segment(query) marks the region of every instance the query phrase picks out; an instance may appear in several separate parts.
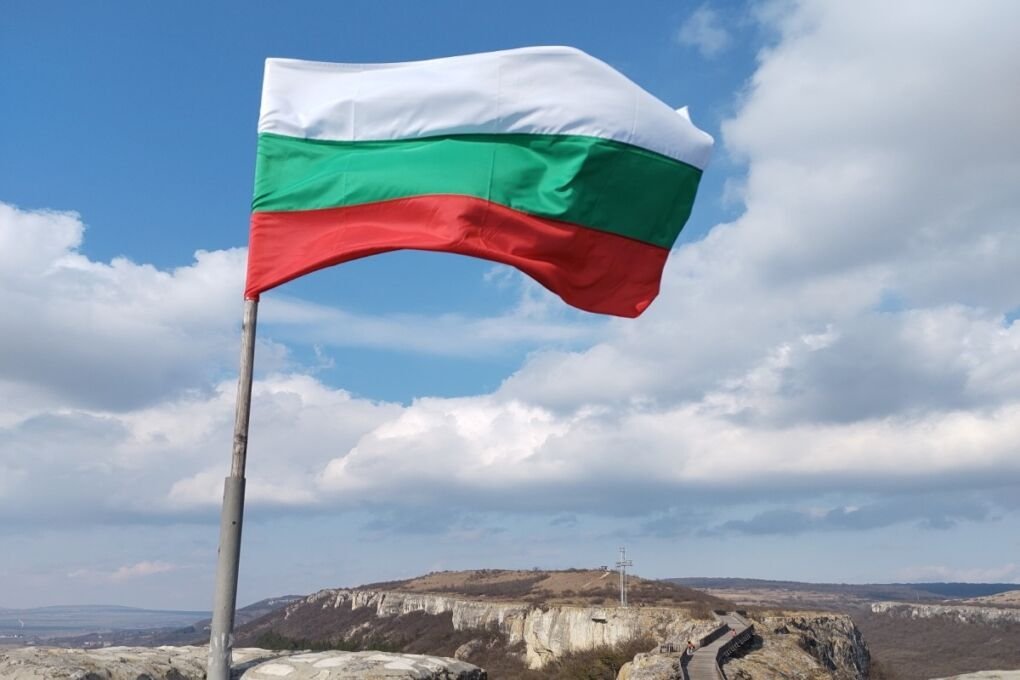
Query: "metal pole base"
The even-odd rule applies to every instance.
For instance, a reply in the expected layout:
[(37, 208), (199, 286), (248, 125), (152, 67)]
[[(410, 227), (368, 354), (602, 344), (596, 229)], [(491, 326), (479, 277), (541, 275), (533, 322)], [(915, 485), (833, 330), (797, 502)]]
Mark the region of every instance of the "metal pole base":
[(210, 639), (207, 680), (230, 680), (233, 642), (233, 630), (236, 602), (245, 484), (245, 478), (232, 476), (225, 479), (214, 602)]

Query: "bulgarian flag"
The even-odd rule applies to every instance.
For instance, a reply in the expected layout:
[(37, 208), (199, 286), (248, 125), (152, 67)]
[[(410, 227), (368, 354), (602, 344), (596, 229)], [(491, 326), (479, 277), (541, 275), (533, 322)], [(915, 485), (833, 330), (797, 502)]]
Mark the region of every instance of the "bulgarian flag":
[(245, 298), (257, 300), (260, 293), (309, 272), (362, 257), (402, 249), (454, 252), (508, 264), (526, 273), (573, 306), (594, 312), (635, 318), (656, 298), (666, 257), (690, 213), (700, 178), (711, 153), (712, 138), (692, 124), (683, 108), (677, 112), (604, 63), (574, 48), (536, 47), (415, 62), (384, 64), (340, 64), (281, 59), (267, 59), (262, 100)]

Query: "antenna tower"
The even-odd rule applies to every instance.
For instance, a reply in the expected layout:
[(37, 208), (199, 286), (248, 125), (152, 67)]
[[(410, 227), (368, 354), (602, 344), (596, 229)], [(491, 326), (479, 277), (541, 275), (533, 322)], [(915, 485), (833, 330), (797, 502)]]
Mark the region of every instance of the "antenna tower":
[(621, 607), (627, 607), (626, 576), (626, 568), (633, 565), (633, 561), (626, 558), (626, 547), (619, 547), (620, 557), (616, 564), (620, 573), (620, 603)]

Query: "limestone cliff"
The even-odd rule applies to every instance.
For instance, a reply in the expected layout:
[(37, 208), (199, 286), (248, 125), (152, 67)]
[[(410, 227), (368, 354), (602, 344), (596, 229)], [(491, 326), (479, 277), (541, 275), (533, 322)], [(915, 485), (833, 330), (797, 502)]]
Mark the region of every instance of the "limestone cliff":
[[(279, 625), (268, 622), (275, 630), (288, 634), (287, 622), (293, 619), (322, 620), (329, 611), (346, 614), (352, 630), (372, 626), (371, 617), (380, 618), (396, 617), (420, 612), (430, 615), (449, 615), (455, 631), (490, 631), (500, 633), (510, 646), (523, 645), (526, 662), (531, 668), (539, 668), (550, 660), (571, 652), (589, 650), (600, 646), (621, 644), (637, 638), (648, 637), (657, 641), (699, 638), (714, 625), (709, 621), (696, 619), (684, 609), (667, 607), (633, 607), (627, 608), (571, 605), (537, 606), (524, 603), (480, 601), (435, 594), (406, 593), (397, 591), (349, 589), (331, 589), (318, 592), (278, 613)], [(345, 631), (337, 630), (339, 637), (345, 637)]]
[(1020, 608), (1005, 608), (961, 605), (914, 604), (897, 602), (878, 602), (871, 605), (872, 613), (904, 617), (913, 619), (950, 618), (963, 623), (1015, 623), (1020, 622)]

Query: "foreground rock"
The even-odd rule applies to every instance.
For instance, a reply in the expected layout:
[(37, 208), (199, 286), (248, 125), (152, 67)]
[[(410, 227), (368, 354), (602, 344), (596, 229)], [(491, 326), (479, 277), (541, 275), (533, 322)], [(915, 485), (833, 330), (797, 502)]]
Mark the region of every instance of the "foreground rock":
[[(0, 652), (0, 678), (10, 680), (204, 680), (208, 655), (207, 648), (202, 646), (165, 647), (151, 648), (129, 647), (112, 647), (88, 650), (45, 647), (30, 647), (7, 649)], [(234, 649), (234, 665), (237, 673), (269, 659), (283, 656), (288, 653), (252, 648)]]
[(936, 680), (1020, 680), (1020, 670), (1014, 670), (1010, 671), (985, 671), (953, 676), (946, 678), (941, 678)]
[(646, 654), (638, 654), (633, 660), (622, 667), (618, 676), (617, 680), (680, 680), (684, 678), (680, 655), (666, 655), (650, 653)]
[[(41, 647), (14, 648), (0, 652), (0, 677), (4, 680), (204, 680), (208, 653), (206, 646), (145, 648), (116, 647), (88, 650)], [(327, 652), (291, 655), (291, 653), (253, 648), (234, 649), (233, 677), (248, 680), (312, 680), (486, 680), (485, 672), (473, 665), (447, 658), (370, 652)]]
[(282, 677), (291, 680), (352, 680), (363, 679), (382, 680), (386, 679), (417, 680), (485, 680), (487, 674), (482, 669), (467, 663), (449, 658), (397, 653), (328, 651), (301, 654), (275, 660), (258, 665), (244, 673), (241, 680), (277, 680)]

